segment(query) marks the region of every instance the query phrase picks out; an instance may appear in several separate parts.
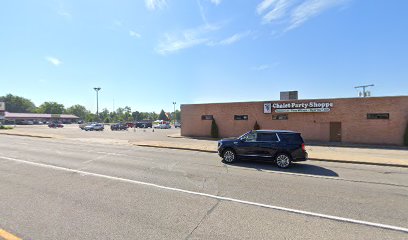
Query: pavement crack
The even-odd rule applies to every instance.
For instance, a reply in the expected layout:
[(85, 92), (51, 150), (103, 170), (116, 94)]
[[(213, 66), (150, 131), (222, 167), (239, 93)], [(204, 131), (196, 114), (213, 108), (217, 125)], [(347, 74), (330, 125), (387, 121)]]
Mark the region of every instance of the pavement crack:
[(207, 212), (199, 222), (190, 233), (186, 236), (185, 240), (190, 239), (193, 234), (198, 227), (208, 218), (210, 214), (214, 211), (221, 201), (222, 200), (217, 200), (217, 201)]

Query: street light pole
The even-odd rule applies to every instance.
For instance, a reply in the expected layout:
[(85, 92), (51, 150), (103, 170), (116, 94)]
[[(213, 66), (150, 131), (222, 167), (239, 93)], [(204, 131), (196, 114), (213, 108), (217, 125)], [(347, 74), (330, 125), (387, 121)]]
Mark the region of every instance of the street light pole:
[(95, 87), (94, 90), (96, 91), (97, 101), (97, 118), (99, 121), (99, 115), (98, 100), (98, 92), (102, 89), (99, 87)]
[(174, 117), (173, 115), (174, 122), (174, 126), (176, 122), (176, 115), (175, 108), (176, 102), (175, 101), (173, 102), (174, 108), (174, 113), (173, 111)]

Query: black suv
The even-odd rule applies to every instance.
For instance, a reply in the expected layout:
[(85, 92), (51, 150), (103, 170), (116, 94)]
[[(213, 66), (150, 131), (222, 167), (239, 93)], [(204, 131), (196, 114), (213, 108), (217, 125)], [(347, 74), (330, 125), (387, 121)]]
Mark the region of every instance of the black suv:
[(127, 130), (128, 128), (129, 127), (125, 124), (119, 123), (115, 124), (114, 124), (110, 126), (112, 131), (119, 130)]
[(254, 130), (246, 133), (238, 138), (224, 139), (218, 141), (218, 154), (222, 157), (224, 162), (231, 163), (235, 161), (239, 158), (261, 158), (267, 160), (275, 161), (278, 167), (282, 168), (286, 168), (290, 166), (292, 162), (303, 161), (307, 160), (308, 155), (305, 149), (305, 145), (300, 133), (291, 131), (275, 130)]
[(138, 128), (152, 128), (153, 126), (152, 127), (152, 122), (150, 121), (138, 121), (137, 123), (136, 121), (135, 127)]

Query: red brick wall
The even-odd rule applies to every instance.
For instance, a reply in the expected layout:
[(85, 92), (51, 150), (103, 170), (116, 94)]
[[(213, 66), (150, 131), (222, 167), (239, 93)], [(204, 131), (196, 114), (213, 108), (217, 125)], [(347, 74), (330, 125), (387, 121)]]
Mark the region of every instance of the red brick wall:
[[(402, 145), (403, 141), (403, 136), (408, 118), (408, 96), (400, 97), (382, 97), (360, 98), (336, 99), (321, 99), (290, 101), (272, 101), (237, 103), (195, 104), (181, 105), (181, 117), (182, 125), (181, 134), (184, 136), (210, 136), (211, 120), (201, 120), (201, 115), (213, 115), (219, 128), (220, 137), (225, 137), (238, 136), (247, 131), (253, 128), (256, 120), (262, 129), (273, 129), (292, 130), (301, 132), (305, 140), (320, 141), (330, 141), (330, 122), (342, 122), (342, 142), (351, 143), (383, 144), (390, 145)], [(291, 102), (332, 102), (334, 105), (329, 113), (287, 113), (289, 120), (272, 120), (272, 114), (263, 114), (263, 103), (278, 102), (282, 103)], [(391, 118), (387, 120), (373, 119), (367, 119), (367, 113), (389, 113)], [(234, 115), (248, 115), (249, 120), (234, 120)]]

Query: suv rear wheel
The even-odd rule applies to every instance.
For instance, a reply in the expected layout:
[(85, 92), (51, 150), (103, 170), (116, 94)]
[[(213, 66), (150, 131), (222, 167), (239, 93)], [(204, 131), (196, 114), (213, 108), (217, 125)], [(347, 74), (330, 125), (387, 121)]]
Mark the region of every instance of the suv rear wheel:
[(288, 168), (291, 164), (291, 159), (289, 155), (284, 153), (279, 153), (276, 157), (276, 163), (279, 168)]
[(235, 152), (231, 149), (228, 149), (224, 150), (223, 154), (223, 158), (224, 162), (229, 163), (231, 163), (235, 161), (236, 160), (236, 156)]

